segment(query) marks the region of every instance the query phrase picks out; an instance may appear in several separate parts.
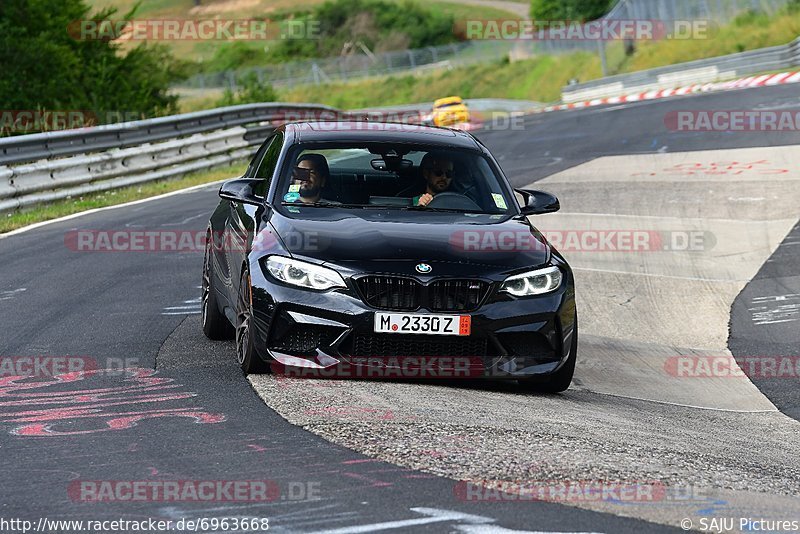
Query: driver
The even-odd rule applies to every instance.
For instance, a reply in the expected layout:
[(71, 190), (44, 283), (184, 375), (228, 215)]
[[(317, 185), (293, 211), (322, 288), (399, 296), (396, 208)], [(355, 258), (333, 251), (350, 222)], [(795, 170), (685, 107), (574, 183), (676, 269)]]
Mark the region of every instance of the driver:
[(423, 177), (426, 183), (426, 189), (422, 194), (413, 198), (413, 206), (427, 206), (433, 199), (435, 195), (450, 190), (452, 185), (454, 174), (454, 165), (452, 160), (446, 155), (429, 152), (422, 159), (420, 165)]

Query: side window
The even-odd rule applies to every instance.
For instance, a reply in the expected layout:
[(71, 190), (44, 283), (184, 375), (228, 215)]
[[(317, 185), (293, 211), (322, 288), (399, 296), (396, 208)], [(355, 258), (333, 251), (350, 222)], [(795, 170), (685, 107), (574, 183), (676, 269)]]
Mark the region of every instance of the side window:
[(278, 132), (273, 138), (265, 149), (264, 154), (253, 177), (265, 179), (267, 189), (274, 173), (283, 144), (284, 136), (283, 132)]
[(253, 170), (254, 168), (260, 160), (261, 154), (260, 148), (253, 157), (250, 162), (245, 172), (245, 177), (254, 177)]

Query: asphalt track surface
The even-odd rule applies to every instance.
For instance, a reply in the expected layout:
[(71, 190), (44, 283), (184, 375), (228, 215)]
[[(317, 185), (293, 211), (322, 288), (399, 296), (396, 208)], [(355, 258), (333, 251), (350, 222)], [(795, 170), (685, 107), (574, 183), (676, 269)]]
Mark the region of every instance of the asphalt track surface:
[[(740, 202), (733, 215), (757, 229), (752, 234), (742, 225), (747, 245), (762, 237), (762, 251), (728, 267), (699, 257), (703, 275), (725, 276), (725, 300), (667, 316), (662, 330), (647, 323), (647, 307), (628, 314), (614, 299), (672, 298), (652, 284), (631, 283), (617, 272), (636, 267), (634, 256), (576, 257), (590, 295), (582, 312), (582, 357), (573, 389), (561, 396), (524, 395), (507, 386), (283, 381), (257, 376), (251, 385), (236, 368), (231, 344), (206, 341), (199, 330), (199, 280), (203, 253), (74, 252), (64, 240), (76, 229), (202, 230), (217, 199), (213, 186), (66, 220), (0, 239), (0, 356), (81, 356), (103, 369), (125, 364), (127, 372), (6, 381), (1, 384), (2, 518), (48, 519), (190, 519), (206, 517), (269, 517), (271, 530), (290, 532), (399, 530), (429, 532), (649, 532), (678, 530), (680, 518), (722, 515), (797, 519), (798, 467), (797, 422), (798, 391), (796, 378), (701, 382), (665, 381), (671, 388), (653, 392), (651, 360), (677, 354), (718, 354), (729, 335), (717, 323), (730, 323), (730, 348), (734, 355), (797, 355), (797, 327), (791, 307), (779, 309), (789, 321), (758, 326), (752, 319), (753, 298), (784, 297), (783, 307), (799, 292), (797, 266), (797, 183), (790, 180), (739, 183), (762, 193), (725, 193), (726, 181), (659, 180), (645, 191), (623, 180), (614, 187), (592, 185), (593, 164), (623, 167), (631, 161), (606, 159), (768, 146), (771, 158), (792, 157), (780, 148), (800, 144), (796, 133), (680, 133), (667, 131), (662, 118), (673, 109), (796, 108), (799, 100), (793, 87), (774, 87), (530, 116), (521, 130), (484, 130), (476, 134), (493, 150), (516, 187), (540, 181), (561, 196), (565, 224), (587, 224), (586, 213), (617, 225), (621, 217), (688, 218), (701, 230), (707, 222), (721, 239), (732, 220), (729, 198), (762, 199)], [(649, 502), (513, 502), (461, 499), (455, 480), (504, 480), (523, 484), (529, 480), (625, 480), (692, 488), (690, 499)], [(273, 502), (168, 502), (162, 499), (86, 503), (79, 490), (81, 481), (160, 481), (270, 480), (280, 490)], [(662, 198), (678, 190), (678, 212), (653, 211), (646, 200)], [(671, 257), (642, 278), (670, 278), (658, 268), (678, 269)], [(696, 289), (710, 296), (721, 290), (706, 280)], [(642, 367), (613, 366), (639, 359)], [(569, 170), (584, 178), (572, 183)]]

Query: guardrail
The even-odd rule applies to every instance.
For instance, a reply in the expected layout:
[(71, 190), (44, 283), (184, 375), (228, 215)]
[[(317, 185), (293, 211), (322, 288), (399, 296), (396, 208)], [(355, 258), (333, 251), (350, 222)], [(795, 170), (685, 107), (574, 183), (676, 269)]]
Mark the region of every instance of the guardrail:
[(343, 113), (332, 107), (310, 104), (251, 104), (97, 127), (0, 138), (0, 212), (49, 201), (156, 180), (176, 177), (184, 174), (227, 164), (246, 158), (252, 153), (252, 145), (259, 145), (276, 124), (293, 117), (310, 116), (334, 119), (342, 117)]
[[(294, 120), (335, 120), (360, 118), (367, 115), (374, 121), (376, 116), (366, 110), (345, 112), (328, 106), (309, 104), (264, 103), (234, 106), (152, 119), (96, 127), (0, 138), (0, 212), (49, 201), (151, 181), (177, 177), (184, 174), (228, 164), (251, 156), (253, 145), (259, 145), (278, 124)], [(422, 114), (417, 104), (414, 110), (382, 110), (377, 112), (390, 119), (413, 123), (420, 121)]]
[(566, 103), (630, 94), (652, 90), (669, 89), (682, 85), (708, 83), (774, 70), (787, 69), (800, 65), (800, 37), (788, 44), (667, 66), (627, 74), (612, 76), (577, 84), (562, 87), (562, 101)]
[(0, 165), (53, 157), (65, 156), (114, 148), (119, 148), (227, 128), (302, 112), (328, 112), (337, 117), (340, 112), (332, 107), (314, 104), (298, 104), (266, 103), (241, 105), (157, 118), (88, 128), (59, 131), (12, 137), (0, 138)]

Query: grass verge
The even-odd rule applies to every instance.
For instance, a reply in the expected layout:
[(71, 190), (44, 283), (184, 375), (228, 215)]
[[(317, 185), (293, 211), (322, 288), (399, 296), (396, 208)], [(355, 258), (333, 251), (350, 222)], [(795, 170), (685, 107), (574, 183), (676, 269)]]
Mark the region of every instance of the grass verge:
[(390, 77), (378, 80), (370, 79), (343, 84), (310, 85), (295, 88), (282, 94), (281, 100), (292, 102), (317, 102), (345, 109), (423, 102), (453, 94), (468, 98), (480, 98), (485, 97), (523, 99), (547, 102), (560, 99), (561, 88), (572, 78), (600, 77), (601, 71), (600, 63), (596, 56), (588, 53), (577, 53), (564, 56), (543, 56), (511, 63), (504, 60), (444, 70), (420, 76), (408, 75)]
[[(301, 86), (280, 93), (280, 100), (294, 102), (316, 102), (346, 109), (422, 102), (453, 94), (468, 98), (511, 98), (550, 102), (559, 100), (561, 89), (571, 78), (587, 81), (603, 76), (598, 54), (579, 52), (556, 56), (540, 56), (511, 63), (506, 60), (477, 65), (460, 67), (422, 75), (410, 75), (368, 79), (347, 83)], [(677, 40), (639, 43), (637, 52), (631, 57), (625, 56), (620, 43), (612, 43), (606, 48), (611, 74), (625, 73), (771, 46), (786, 44), (800, 35), (800, 12), (786, 12), (771, 18), (761, 14), (748, 12), (740, 16), (730, 24), (710, 31), (707, 39)]]
[(191, 174), (177, 179), (151, 182), (109, 191), (93, 193), (74, 198), (66, 199), (28, 208), (18, 211), (0, 215), (0, 234), (32, 224), (96, 208), (111, 206), (155, 196), (193, 186), (239, 176), (246, 170), (246, 162), (230, 166)]

